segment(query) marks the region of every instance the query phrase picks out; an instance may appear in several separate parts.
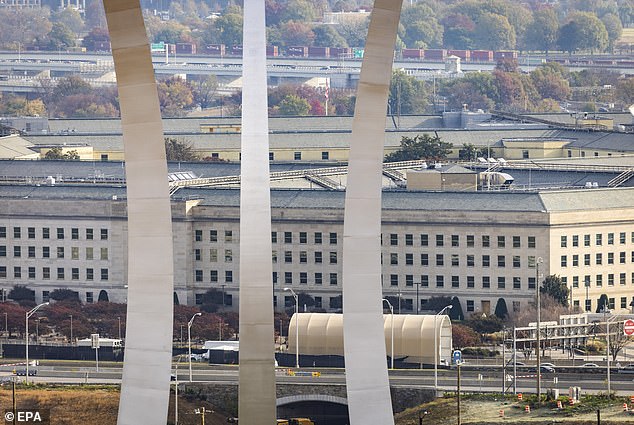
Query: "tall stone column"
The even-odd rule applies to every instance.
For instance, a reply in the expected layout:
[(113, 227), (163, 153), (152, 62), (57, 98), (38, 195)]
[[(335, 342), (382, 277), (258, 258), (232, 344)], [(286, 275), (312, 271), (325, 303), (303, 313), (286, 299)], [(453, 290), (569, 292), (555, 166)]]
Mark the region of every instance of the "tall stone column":
[(173, 292), (173, 258), (172, 225), (166, 160), (159, 104), (149, 46), (139, 2), (130, 0), (103, 0), (111, 42), (119, 94), (126, 166), (128, 227), (128, 295), (125, 357), (118, 417), (118, 425), (159, 424), (167, 422), (172, 346)]
[(386, 111), (394, 48), (402, 1), (376, 0), (372, 11), (358, 88), (352, 131), (348, 171), (348, 181), (345, 199), (343, 257), (343, 290), (344, 344), (348, 406), (351, 425), (362, 425), (366, 424), (387, 425), (394, 423), (390, 393), (383, 326), (381, 280), (381, 213), (382, 167), (384, 148)]
[(272, 300), (271, 221), (269, 164), (268, 119), (266, 61), (265, 13), (264, 0), (248, 0), (244, 2), (242, 119), (241, 152), (240, 239), (240, 356), (239, 379), (239, 420), (241, 425), (275, 424), (276, 419), (274, 355), (273, 304)]

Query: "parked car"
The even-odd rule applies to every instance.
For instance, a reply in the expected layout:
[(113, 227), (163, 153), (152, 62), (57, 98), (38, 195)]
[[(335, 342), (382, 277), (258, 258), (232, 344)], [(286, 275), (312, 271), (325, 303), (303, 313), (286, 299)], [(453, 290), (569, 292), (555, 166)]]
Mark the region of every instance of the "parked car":
[(598, 368), (599, 366), (595, 363), (586, 363), (581, 366), (581, 367), (586, 368)]
[(619, 373), (630, 373), (634, 374), (634, 364), (629, 364), (619, 369)]
[(553, 364), (548, 362), (541, 362), (540, 365), (543, 366), (547, 366), (552, 368), (554, 369), (557, 367)]

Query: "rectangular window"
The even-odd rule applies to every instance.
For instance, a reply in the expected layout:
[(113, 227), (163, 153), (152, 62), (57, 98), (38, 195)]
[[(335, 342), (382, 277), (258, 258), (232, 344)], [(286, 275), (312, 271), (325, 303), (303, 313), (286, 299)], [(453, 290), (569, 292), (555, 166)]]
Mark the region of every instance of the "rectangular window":
[[(79, 280), (79, 268), (72, 268), (71, 271), (71, 279), (74, 280)], [(36, 272), (32, 273), (35, 274), (35, 273)]]
[(284, 243), (288, 244), (292, 244), (293, 243), (292, 238), (292, 232), (284, 232)]
[(198, 242), (202, 242), (202, 230), (195, 230), (195, 241)]
[[(36, 277), (36, 271), (35, 267), (28, 267), (28, 278), (31, 279), (35, 279)], [(73, 270), (75, 270), (74, 268)], [(78, 277), (77, 278), (78, 280)]]
[(502, 268), (506, 267), (505, 266), (505, 256), (503, 255), (501, 255), (497, 257), (497, 267)]
[(597, 246), (601, 246), (602, 244), (602, 234), (596, 234), (595, 237), (595, 243)]
[(57, 228), (57, 239), (64, 239), (65, 235), (64, 234), (64, 228)]
[(78, 240), (79, 238), (79, 229), (77, 228), (71, 228), (71, 239), (74, 240)]
[(498, 285), (497, 283), (498, 289), (505, 289), (505, 277), (498, 277)]
[(626, 244), (626, 232), (620, 232), (619, 235), (619, 243), (622, 244)]
[(586, 266), (590, 266), (591, 261), (591, 257), (590, 254), (584, 254), (584, 265)]
[(336, 245), (338, 242), (338, 237), (336, 232), (330, 232), (329, 237), (329, 243), (332, 245)]
[(57, 254), (57, 258), (62, 259), (60, 258), (64, 258), (64, 247), (57, 247), (56, 250)]
[(337, 252), (332, 252), (332, 250), (329, 254), (330, 262), (330, 264), (337, 264)]
[[(429, 246), (429, 239), (427, 234), (421, 234), (420, 236), (421, 242), (421, 246)], [(634, 231), (633, 234), (634, 235)], [(634, 236), (632, 237), (634, 238)]]
[(15, 227), (13, 228), (14, 232), (14, 239), (20, 239), (21, 237), (21, 228), (19, 227)]
[(323, 309), (323, 300), (321, 296), (316, 296), (314, 297), (315, 303), (315, 308), (321, 309), (322, 307)]
[(452, 276), (452, 288), (459, 288), (460, 286), (460, 280), (459, 276)]
[(420, 276), (421, 280), (421, 286), (424, 287), (428, 287), (429, 285), (429, 276), (427, 275), (422, 275)]
[(412, 253), (406, 253), (405, 256), (406, 265), (413, 265), (414, 261), (413, 259), (414, 257)]
[[(579, 286), (579, 276), (573, 276), (572, 283), (573, 288), (578, 288)], [(590, 277), (588, 276), (586, 276), (586, 282), (589, 282)], [(590, 284), (586, 285), (589, 286), (589, 285)]]
[(451, 265), (454, 267), (456, 267), (460, 265), (459, 256), (458, 254), (452, 254), (451, 257)]
[(413, 234), (405, 234), (405, 245), (408, 246), (413, 246)]
[(560, 266), (563, 267), (567, 267), (567, 257), (566, 255), (562, 255), (560, 258)]
[(100, 234), (101, 240), (108, 240), (108, 229), (101, 228), (100, 230)]
[[(6, 227), (4, 226), (0, 226), (0, 238), (6, 238)], [(634, 231), (633, 233), (633, 239), (634, 237)]]
[(16, 258), (20, 258), (21, 256), (21, 246), (14, 246), (14, 250), (13, 256)]
[(444, 235), (440, 234), (437, 234), (436, 237), (436, 246), (439, 247), (444, 246)]
[(58, 269), (57, 267), (57, 279), (59, 280), (63, 280), (65, 276), (64, 269), (63, 267), (59, 267)]
[(607, 276), (607, 282), (608, 286), (614, 286), (614, 275), (613, 273), (609, 273)]
[(322, 151), (321, 156), (322, 160), (329, 160), (329, 152), (327, 151)]
[(300, 264), (306, 264), (307, 262), (307, 252), (305, 251), (300, 251), (299, 254), (299, 260)]
[(466, 306), (467, 312), (471, 312), (475, 311), (475, 309), (474, 304), (475, 306), (474, 300), (467, 300), (466, 302)]
[(482, 255), (482, 267), (490, 267), (490, 256), (488, 255)]
[(473, 235), (467, 235), (466, 240), (467, 247), (474, 247), (475, 245), (475, 236)]
[(505, 246), (505, 236), (498, 236), (497, 239), (497, 247), (500, 248), (504, 248)]
[(560, 247), (565, 248), (567, 247), (567, 236), (561, 236), (560, 239)]
[(444, 255), (442, 254), (436, 254), (436, 266), (444, 266)]
[(574, 247), (578, 247), (579, 245), (579, 236), (577, 235), (573, 235), (572, 238), (572, 246)]
[(614, 245), (614, 233), (608, 233), (607, 236), (607, 244), (610, 245)]
[(428, 266), (429, 264), (429, 258), (428, 254), (421, 254), (420, 259), (421, 257), (421, 266)]
[(620, 308), (623, 309), (627, 308), (627, 297), (621, 297), (620, 300)]
[(436, 287), (440, 288), (444, 287), (444, 276), (442, 275), (437, 275), (436, 278)]
[(521, 289), (521, 278), (519, 277), (513, 277), (513, 289)]
[(292, 251), (284, 251), (284, 259), (285, 263), (291, 263), (293, 262), (293, 258)]
[(100, 273), (100, 277), (101, 281), (107, 281), (109, 278), (109, 270), (106, 268), (101, 268)]
[(399, 235), (391, 233), (393, 234), (390, 234), (390, 245), (393, 246), (397, 246), (398, 244), (398, 236)]
[(100, 249), (100, 259), (103, 260), (108, 260), (108, 248), (105, 247)]
[(86, 303), (93, 303), (94, 301), (94, 299), (93, 292), (86, 292)]
[(306, 272), (300, 272), (299, 274), (300, 282), (298, 283), (306, 285), (308, 280)]
[(596, 253), (595, 257), (595, 261), (596, 265), (601, 265), (602, 263), (602, 253)]
[(31, 258), (35, 258), (36, 254), (36, 250), (35, 246), (29, 246), (28, 249), (28, 257)]
[(225, 283), (232, 283), (233, 281), (233, 272), (231, 271), (225, 271)]
[(50, 239), (50, 229), (47, 227), (43, 228), (42, 229), (42, 238), (45, 239)]
[(28, 238), (31, 239), (35, 239), (36, 235), (35, 234), (35, 228), (33, 227), (28, 227), (27, 230)]
[(227, 263), (231, 263), (233, 260), (233, 258), (232, 249), (225, 249), (224, 254), (225, 260), (223, 260)]
[(314, 258), (315, 264), (321, 264), (323, 261), (322, 252), (320, 251), (316, 251), (314, 254)]
[(302, 244), (307, 244), (307, 232), (299, 232), (299, 243)]
[(459, 247), (459, 235), (451, 235), (451, 246), (454, 247)]
[(409, 274), (405, 276), (405, 282), (406, 286), (411, 287), (414, 285), (414, 276)]
[(330, 273), (329, 276), (330, 285), (332, 285), (334, 286), (338, 284), (338, 277), (337, 273)]
[(275, 152), (269, 152), (269, 161), (274, 161), (275, 156), (274, 153)]
[(487, 289), (490, 288), (490, 276), (483, 276), (482, 279), (482, 287), (483, 289)]
[(210, 262), (217, 262), (218, 260), (218, 250), (215, 248), (211, 248), (209, 251), (209, 256)]
[(512, 260), (513, 262), (513, 268), (520, 268), (521, 266), (520, 256), (513, 256)]
[(390, 277), (390, 285), (393, 286), (398, 286), (399, 281), (398, 276), (397, 274), (391, 274)]
[(611, 252), (607, 254), (607, 264), (614, 264), (614, 253)]
[(46, 280), (50, 279), (50, 275), (51, 275), (50, 271), (50, 267), (43, 267), (42, 272), (43, 272), (42, 277), (42, 278)]
[(233, 241), (233, 232), (230, 230), (225, 230), (224, 235), (224, 239), (226, 243), (232, 243)]
[(619, 255), (619, 263), (622, 264), (626, 264), (626, 252), (620, 252)]
[(322, 285), (323, 281), (323, 277), (321, 272), (317, 272), (314, 274), (315, 284), (316, 285)]
[[(85, 230), (86, 236), (86, 240), (93, 240), (94, 238), (94, 231), (92, 228), (88, 228)], [(48, 230), (49, 230), (48, 228), (44, 228), (43, 230), (43, 234), (48, 235)], [(48, 238), (48, 236), (47, 237), (44, 238)]]
[(474, 288), (475, 286), (475, 277), (473, 276), (467, 276), (467, 288)]
[(6, 257), (7, 253), (6, 246), (2, 245), (4, 246), (0, 246), (0, 257)]
[(584, 237), (584, 245), (585, 247), (589, 247), (591, 243), (591, 235), (589, 234), (585, 234)]
[(86, 280), (91, 281), (94, 279), (94, 269), (92, 268), (87, 268), (86, 271)]
[(314, 235), (314, 244), (322, 244), (322, 233), (320, 232), (315, 232)]
[(218, 282), (218, 271), (216, 270), (210, 270), (210, 282), (214, 282), (214, 283)]
[(302, 158), (301, 152), (297, 151), (295, 152), (294, 153), (294, 160), (298, 161), (302, 159), (301, 156)]
[(5, 279), (7, 278), (7, 271), (6, 266), (0, 266), (0, 278)]
[(76, 260), (80, 259), (79, 258), (79, 247), (71, 247), (71, 259)]
[(520, 248), (521, 246), (521, 240), (520, 236), (513, 236), (512, 239), (513, 248)]
[(528, 280), (528, 288), (531, 289), (535, 289), (536, 287), (536, 282), (535, 277), (529, 277)]
[(490, 236), (488, 235), (482, 235), (482, 247), (488, 248), (489, 246), (490, 248)]
[(50, 258), (50, 247), (42, 247), (42, 257), (45, 258)]
[(579, 256), (576, 254), (575, 253), (572, 257), (572, 266), (574, 267), (578, 267), (579, 265)]
[(271, 233), (271, 242), (273, 243), (277, 243), (277, 232), (273, 231)]
[(621, 285), (625, 285), (626, 283), (626, 273), (620, 273), (619, 276), (619, 284)]

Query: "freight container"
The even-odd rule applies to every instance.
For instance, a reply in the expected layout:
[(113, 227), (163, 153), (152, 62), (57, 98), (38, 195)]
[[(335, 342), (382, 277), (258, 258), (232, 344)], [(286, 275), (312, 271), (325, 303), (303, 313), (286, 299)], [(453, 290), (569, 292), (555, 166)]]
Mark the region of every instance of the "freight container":
[(493, 51), (487, 50), (474, 50), (472, 51), (471, 52), (471, 59), (472, 61), (483, 62), (489, 62), (493, 60)]
[(224, 56), (225, 54), (226, 48), (224, 44), (210, 44), (205, 46), (205, 53), (215, 56)]
[(196, 45), (193, 43), (176, 43), (176, 54), (196, 54)]
[(308, 57), (330, 58), (330, 49), (329, 47), (309, 46), (308, 49)]
[(426, 60), (437, 61), (444, 61), (447, 55), (447, 51), (444, 49), (427, 49), (425, 50), (424, 51), (424, 57)]
[(307, 57), (308, 55), (308, 47), (304, 46), (290, 46), (286, 47), (286, 56), (299, 57)]
[(494, 54), (494, 59), (497, 60), (510, 58), (511, 59), (517, 59), (518, 57), (518, 52), (516, 51), (495, 51)]
[(279, 54), (279, 50), (278, 46), (272, 46), (272, 45), (266, 47), (266, 56), (269, 57), (277, 57)]
[(421, 59), (424, 57), (424, 53), (422, 49), (403, 49), (402, 52), (402, 58), (405, 59)]
[(470, 59), (471, 52), (468, 50), (447, 50), (447, 54), (459, 57), (462, 61), (469, 61)]
[(330, 57), (333, 58), (344, 58), (351, 57), (352, 53), (352, 49), (348, 47), (330, 47)]

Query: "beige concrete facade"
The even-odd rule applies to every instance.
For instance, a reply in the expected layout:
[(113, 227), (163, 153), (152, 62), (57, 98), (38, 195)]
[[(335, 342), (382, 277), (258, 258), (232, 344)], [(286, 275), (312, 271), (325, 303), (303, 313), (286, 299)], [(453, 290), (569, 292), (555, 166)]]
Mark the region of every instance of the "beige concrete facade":
[[(425, 300), (438, 295), (459, 296), (464, 312), (493, 312), (498, 299), (505, 298), (509, 310), (523, 308), (534, 298), (535, 260), (542, 256), (541, 275), (560, 275), (572, 289), (573, 304), (585, 305), (585, 278), (590, 275), (588, 295), (592, 311), (596, 309), (599, 296), (605, 293), (616, 310), (629, 307), (634, 291), (634, 190), (623, 188), (507, 194), (482, 192), (458, 193), (397, 192), (384, 194), (382, 225), (382, 275), (384, 296), (401, 296), (403, 312), (416, 312), (416, 291), (423, 310)], [(0, 288), (9, 290), (18, 283), (35, 290), (38, 302), (55, 288), (69, 288), (78, 291), (82, 302), (97, 301), (101, 290), (106, 290), (110, 301), (124, 302), (126, 298), (127, 254), (126, 204), (121, 195), (116, 201), (108, 196), (112, 189), (99, 188), (100, 199), (69, 200), (55, 192), (63, 189), (41, 187), (47, 194), (45, 198), (10, 196), (3, 190), (0, 205)], [(291, 190), (275, 190), (272, 206), (273, 288), (277, 310), (294, 307), (294, 299), (282, 289), (287, 286), (312, 295), (318, 303), (313, 309), (339, 311), (342, 280), (343, 198), (339, 192)], [(224, 290), (228, 296), (227, 308), (236, 310), (239, 284), (239, 212), (237, 190), (210, 190), (197, 192), (197, 200), (173, 201), (175, 291), (181, 304), (195, 304), (209, 288)], [(64, 239), (57, 239), (57, 228), (63, 229)], [(63, 248), (64, 258), (57, 258), (57, 247)], [(107, 269), (107, 279), (101, 279), (101, 269)], [(102, 248), (107, 249), (107, 259), (101, 259)], [(57, 278), (58, 267), (64, 269), (63, 277)], [(107, 230), (107, 239), (101, 239), (101, 229)], [(44, 238), (44, 228), (49, 228), (49, 238)], [(43, 248), (48, 247), (48, 258), (43, 257)], [(49, 278), (44, 277), (44, 269), (49, 268)], [(15, 267), (20, 268), (19, 277), (15, 277)], [(91, 240), (86, 235), (90, 228), (93, 235)], [(30, 228), (34, 229), (34, 238), (29, 237)], [(15, 238), (15, 228), (19, 228), (19, 238)]]

